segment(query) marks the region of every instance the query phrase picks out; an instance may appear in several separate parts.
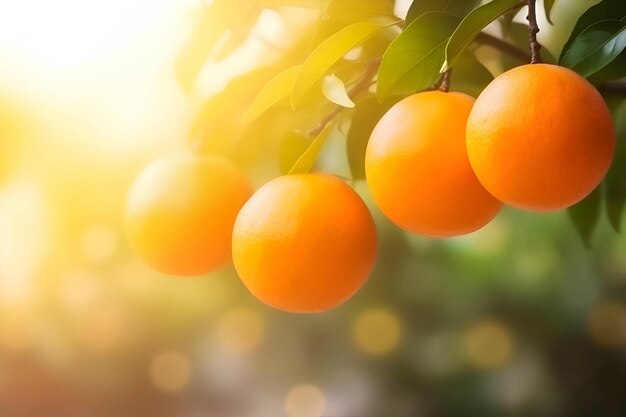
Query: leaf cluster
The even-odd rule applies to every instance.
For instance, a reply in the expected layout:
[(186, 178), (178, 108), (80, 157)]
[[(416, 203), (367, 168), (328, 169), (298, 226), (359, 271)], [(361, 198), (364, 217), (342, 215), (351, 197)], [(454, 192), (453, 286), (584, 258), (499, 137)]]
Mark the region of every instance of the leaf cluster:
[[(513, 66), (527, 63), (528, 28), (513, 19), (526, 4), (526, 0), (492, 0), (482, 4), (477, 0), (414, 0), (404, 18), (397, 17), (393, 0), (215, 0), (200, 17), (190, 42), (180, 55), (177, 67), (179, 82), (184, 90), (191, 91), (203, 65), (233, 52), (254, 34), (256, 21), (265, 9), (272, 9), (284, 19), (294, 19), (298, 16), (313, 16), (286, 27), (299, 27), (299, 34), (284, 33), (294, 41), (274, 53), (275, 59), (231, 80), (222, 92), (208, 99), (196, 118), (190, 136), (202, 142), (205, 150), (228, 153), (246, 163), (257, 164), (261, 158), (273, 163), (278, 174), (294, 174), (307, 172), (315, 167), (329, 137), (339, 135), (345, 143), (345, 163), (353, 180), (363, 179), (365, 175), (363, 163), (367, 141), (378, 119), (395, 103), (408, 95), (436, 87), (443, 72), (454, 69), (451, 89), (476, 96), (499, 73)], [(544, 48), (540, 51), (544, 61), (569, 67), (599, 87), (626, 76), (626, 2), (621, 0), (602, 0), (581, 15), (557, 58)], [(574, 224), (587, 243), (604, 207), (615, 230), (620, 231), (622, 210), (626, 204), (626, 128), (620, 120), (626, 119), (620, 99), (609, 102), (618, 123), (619, 147), (615, 161), (604, 184), (585, 200), (568, 211)], [(544, 0), (544, 12), (549, 23), (554, 24), (558, 1)]]

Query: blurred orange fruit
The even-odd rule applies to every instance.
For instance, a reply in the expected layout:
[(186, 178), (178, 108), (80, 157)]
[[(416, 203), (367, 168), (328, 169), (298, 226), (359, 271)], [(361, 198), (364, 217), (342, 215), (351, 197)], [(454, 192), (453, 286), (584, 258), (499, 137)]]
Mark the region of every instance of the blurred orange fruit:
[(305, 313), (322, 312), (337, 306), (352, 296), (362, 285), (372, 270), (377, 252), (377, 240), (375, 226), (367, 207), (355, 191), (344, 182), (327, 174), (315, 173), (279, 177), (262, 186), (242, 208), (236, 220), (233, 231), (233, 259), (236, 270), (246, 287), (261, 301), (280, 310)]
[(434, 237), (446, 237), (465, 234), (477, 230), (489, 222), (500, 211), (501, 203), (488, 193), (479, 182), (471, 168), (466, 152), (465, 127), (474, 99), (462, 93), (433, 91), (415, 94), (397, 103), (380, 120), (372, 133), (367, 147), (365, 163), (367, 183), (377, 205), (390, 220), (407, 231)]
[(499, 76), (488, 85), (478, 98), (470, 115), (467, 126), (467, 145), (469, 158), (476, 175), (488, 191), (506, 204), (529, 210), (555, 210), (571, 206), (584, 198), (599, 184), (611, 164), (615, 147), (615, 133), (610, 113), (603, 99), (596, 89), (582, 77), (568, 69), (550, 64), (530, 64), (517, 67)]
[(244, 176), (234, 164), (222, 157), (185, 154), (178, 154), (160, 159), (152, 163), (141, 172), (132, 185), (126, 207), (125, 227), (130, 245), (139, 256), (155, 269), (168, 274), (185, 276), (198, 275), (214, 271), (228, 264), (231, 258), (231, 232), (237, 213), (252, 193), (252, 189)]

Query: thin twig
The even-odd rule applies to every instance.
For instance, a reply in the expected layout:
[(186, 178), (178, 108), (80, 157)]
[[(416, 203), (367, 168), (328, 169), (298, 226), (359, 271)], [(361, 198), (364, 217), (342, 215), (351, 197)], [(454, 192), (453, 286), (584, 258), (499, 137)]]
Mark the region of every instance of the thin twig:
[(506, 54), (519, 59), (520, 61), (527, 62), (531, 59), (530, 55), (524, 50), (501, 39), (489, 34), (484, 32), (480, 32), (475, 39), (476, 42), (483, 45), (489, 46), (502, 52)]
[(540, 30), (537, 23), (536, 14), (536, 0), (528, 0), (528, 12), (527, 19), (529, 23), (529, 44), (531, 52), (531, 64), (542, 62), (540, 54), (540, 50), (541, 46), (537, 39), (537, 34)]
[(603, 96), (608, 97), (626, 97), (626, 82), (609, 82), (598, 86), (598, 89)]
[(451, 68), (447, 70), (442, 74), (441, 80), (438, 87), (438, 90), (444, 92), (449, 92), (452, 70)]
[[(359, 94), (370, 87), (372, 83), (372, 79), (378, 70), (382, 58), (379, 58), (370, 62), (362, 76), (357, 83), (354, 84), (347, 92), (348, 96), (353, 100)], [(315, 137), (321, 133), (323, 129), (339, 115), (344, 108), (341, 106), (336, 106), (333, 110), (324, 117), (317, 126), (308, 132), (311, 137)]]

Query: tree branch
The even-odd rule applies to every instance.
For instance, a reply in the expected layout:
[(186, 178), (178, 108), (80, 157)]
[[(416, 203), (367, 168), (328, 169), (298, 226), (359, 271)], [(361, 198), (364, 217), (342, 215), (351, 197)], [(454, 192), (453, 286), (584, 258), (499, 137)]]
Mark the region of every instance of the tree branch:
[(524, 50), (501, 39), (489, 34), (484, 32), (480, 32), (475, 39), (476, 42), (483, 45), (489, 46), (500, 51), (520, 60), (520, 61), (527, 62), (531, 59), (530, 55)]
[[(381, 58), (371, 61), (368, 65), (363, 75), (347, 92), (348, 96), (353, 100), (359, 94), (370, 87), (372, 79), (377, 72), (381, 62)], [(308, 132), (311, 137), (315, 137), (321, 133), (324, 128), (345, 108), (341, 106), (336, 106), (333, 110), (324, 117), (317, 126)]]

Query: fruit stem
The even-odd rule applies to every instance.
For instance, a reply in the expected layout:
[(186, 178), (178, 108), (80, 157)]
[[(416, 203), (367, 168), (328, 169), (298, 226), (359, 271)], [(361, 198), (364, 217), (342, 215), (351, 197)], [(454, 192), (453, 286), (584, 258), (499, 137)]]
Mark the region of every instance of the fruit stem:
[(536, 14), (536, 0), (528, 0), (528, 14), (526, 18), (529, 23), (529, 44), (531, 52), (531, 64), (538, 63), (542, 62), (541, 58), (540, 53), (541, 46), (537, 39), (537, 34), (540, 30), (537, 23)]
[(450, 68), (443, 73), (438, 87), (438, 90), (444, 92), (449, 92), (451, 79), (452, 69)]
[[(359, 94), (370, 87), (372, 83), (372, 79), (378, 71), (382, 58), (378, 58), (370, 62), (366, 68), (362, 76), (347, 92), (348, 96), (353, 100)], [(337, 106), (321, 120), (319, 124), (308, 132), (311, 137), (317, 137), (322, 131), (345, 107)]]

